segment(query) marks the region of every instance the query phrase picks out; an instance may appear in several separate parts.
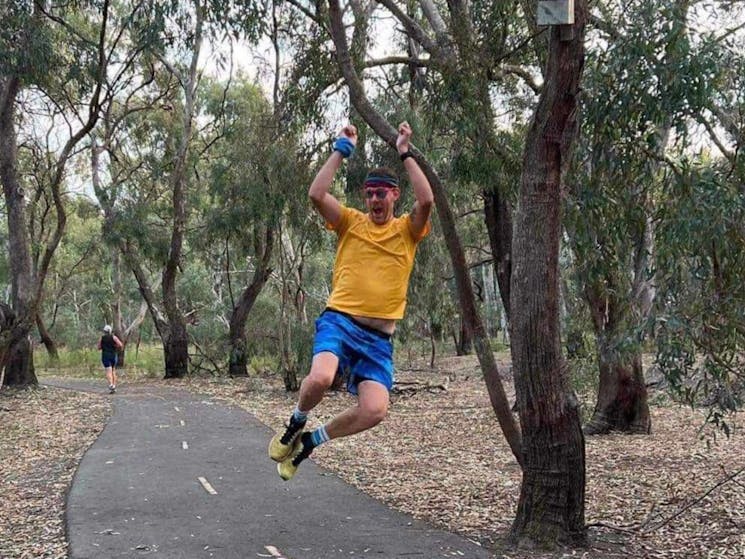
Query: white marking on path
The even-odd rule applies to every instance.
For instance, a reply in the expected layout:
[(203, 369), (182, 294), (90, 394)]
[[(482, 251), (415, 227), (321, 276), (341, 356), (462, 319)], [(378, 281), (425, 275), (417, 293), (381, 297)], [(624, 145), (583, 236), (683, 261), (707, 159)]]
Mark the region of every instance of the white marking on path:
[(200, 476), (198, 479), (201, 484), (205, 490), (209, 493), (213, 495), (217, 495), (217, 492), (211, 485), (207, 480), (206, 478)]
[(271, 555), (271, 556), (275, 557), (279, 559), (286, 559), (279, 551), (275, 546), (268, 545), (264, 547)]
[(180, 412), (181, 411), (178, 406), (174, 406), (174, 410), (178, 412)]
[(184, 450), (188, 450), (188, 445), (187, 441), (182, 441), (182, 449)]
[(180, 420), (180, 426), (183, 426), (181, 427), (185, 426), (185, 422), (184, 420)]

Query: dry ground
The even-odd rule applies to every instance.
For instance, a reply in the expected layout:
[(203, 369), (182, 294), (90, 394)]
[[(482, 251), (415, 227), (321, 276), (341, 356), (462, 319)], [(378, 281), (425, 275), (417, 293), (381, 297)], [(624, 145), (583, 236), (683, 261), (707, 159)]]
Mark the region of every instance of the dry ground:
[[(393, 396), (389, 418), (375, 430), (319, 447), (312, 457), (324, 467), (388, 505), (491, 546), (499, 559), (534, 559), (550, 557), (704, 559), (745, 557), (745, 438), (738, 429), (729, 439), (701, 429), (702, 413), (667, 402), (661, 395), (652, 394), (653, 433), (649, 436), (612, 435), (587, 439), (587, 522), (590, 527), (591, 547), (548, 554), (509, 550), (502, 543), (508, 533), (519, 493), (520, 472), (501, 434), (473, 358), (440, 360), (440, 372), (399, 372), (398, 381), (447, 384), (447, 389), (432, 388)], [(65, 490), (77, 461), (94, 437), (108, 409), (105, 398), (50, 389), (31, 392), (0, 394), (0, 452), (3, 464), (0, 479), (0, 557), (66, 557), (61, 513)], [(266, 375), (243, 379), (192, 379), (175, 383), (244, 407), (272, 427), (279, 428), (294, 406), (294, 395), (286, 394), (278, 380)], [(311, 419), (315, 425), (354, 402), (346, 393), (331, 393)], [(126, 390), (126, 376), (120, 390)]]
[(13, 391), (5, 390), (0, 393), (0, 559), (67, 558), (67, 543), (64, 536), (64, 498), (77, 466), (84, 452), (101, 431), (110, 412), (110, 403), (98, 395), (43, 388), (37, 390)]

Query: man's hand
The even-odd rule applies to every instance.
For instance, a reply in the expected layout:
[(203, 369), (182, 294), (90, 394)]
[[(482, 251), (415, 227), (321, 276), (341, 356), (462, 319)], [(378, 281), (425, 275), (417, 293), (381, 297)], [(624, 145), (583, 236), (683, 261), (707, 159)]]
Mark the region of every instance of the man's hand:
[(396, 142), (396, 147), (400, 155), (409, 150), (409, 141), (412, 135), (412, 131), (411, 127), (408, 122), (404, 121), (399, 125), (398, 130), (398, 136)]
[(345, 137), (349, 139), (355, 146), (357, 141), (358, 136), (356, 127), (354, 125), (348, 124), (341, 129), (338, 137)]

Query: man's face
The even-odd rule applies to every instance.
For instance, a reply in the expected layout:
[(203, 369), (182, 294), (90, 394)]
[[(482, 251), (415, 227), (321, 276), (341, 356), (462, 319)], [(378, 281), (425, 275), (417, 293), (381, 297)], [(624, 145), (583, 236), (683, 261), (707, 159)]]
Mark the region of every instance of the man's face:
[(375, 185), (377, 186), (365, 186), (363, 189), (363, 196), (372, 221), (378, 225), (382, 225), (388, 222), (393, 216), (394, 205), (400, 194), (399, 189), (394, 187)]

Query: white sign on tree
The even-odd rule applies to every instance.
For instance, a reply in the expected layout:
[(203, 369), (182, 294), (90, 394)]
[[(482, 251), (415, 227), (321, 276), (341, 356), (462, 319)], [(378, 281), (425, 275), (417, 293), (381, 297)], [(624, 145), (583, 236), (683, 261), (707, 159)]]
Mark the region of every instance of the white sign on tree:
[(574, 0), (538, 0), (537, 19), (537, 25), (570, 25), (574, 23)]

